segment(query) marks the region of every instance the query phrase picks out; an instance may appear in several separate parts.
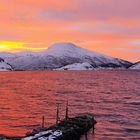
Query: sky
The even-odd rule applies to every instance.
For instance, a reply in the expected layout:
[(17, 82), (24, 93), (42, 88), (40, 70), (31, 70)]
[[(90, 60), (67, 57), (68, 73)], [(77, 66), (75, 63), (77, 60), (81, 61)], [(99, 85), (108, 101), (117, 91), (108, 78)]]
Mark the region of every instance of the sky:
[(136, 61), (140, 61), (140, 0), (60, 0), (62, 1), (56, 0), (0, 0), (0, 52), (14, 52), (30, 50), (35, 51), (41, 51), (47, 49), (51, 45), (58, 42), (71, 42), (75, 44), (84, 48), (105, 54), (135, 62)]

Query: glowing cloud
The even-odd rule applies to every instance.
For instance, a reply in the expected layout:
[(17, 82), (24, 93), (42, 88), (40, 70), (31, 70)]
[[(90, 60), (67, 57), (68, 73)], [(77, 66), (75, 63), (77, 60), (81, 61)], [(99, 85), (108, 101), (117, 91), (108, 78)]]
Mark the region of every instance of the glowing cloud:
[(15, 52), (27, 50), (38, 51), (43, 49), (45, 48), (37, 48), (29, 47), (28, 48), (27, 43), (21, 42), (5, 41), (0, 41), (0, 51), (11, 51)]

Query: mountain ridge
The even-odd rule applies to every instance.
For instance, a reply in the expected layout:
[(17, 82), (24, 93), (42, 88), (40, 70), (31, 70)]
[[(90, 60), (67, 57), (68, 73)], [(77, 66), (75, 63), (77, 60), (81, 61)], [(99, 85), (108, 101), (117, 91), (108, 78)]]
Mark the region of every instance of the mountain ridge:
[(70, 43), (66, 43), (62, 42), (64, 43), (58, 43), (54, 44), (46, 50), (41, 52), (23, 51), (25, 52), (16, 53), (9, 55), (11, 54), (5, 55), (7, 54), (1, 55), (4, 53), (0, 53), (0, 57), (1, 57), (8, 63), (16, 70), (39, 70), (52, 69), (50, 70), (56, 69), (77, 63), (81, 64), (83, 63), (87, 63), (93, 67), (94, 68), (127, 68), (133, 65), (131, 64), (134, 64), (128, 61), (117, 58), (114, 58), (110, 56), (94, 52), (95, 51), (90, 51), (88, 50), (75, 45), (76, 44)]

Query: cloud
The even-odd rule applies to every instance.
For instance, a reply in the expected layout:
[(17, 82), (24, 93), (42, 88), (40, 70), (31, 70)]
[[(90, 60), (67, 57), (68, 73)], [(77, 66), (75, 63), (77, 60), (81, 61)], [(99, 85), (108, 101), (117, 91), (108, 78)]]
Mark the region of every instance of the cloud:
[(76, 24), (68, 27), (64, 27), (65, 30), (76, 31), (76, 32), (87, 33), (112, 33), (116, 34), (114, 33), (129, 34), (140, 34), (140, 28), (136, 27), (138, 28), (129, 27), (122, 25), (115, 25), (111, 23), (107, 22), (100, 21), (97, 25), (87, 24)]
[(135, 48), (135, 49), (132, 47), (128, 48), (130, 47), (115, 47), (113, 48), (108, 48), (106, 49), (113, 50), (117, 50), (122, 51), (120, 50), (125, 51), (131, 51), (135, 52), (140, 51), (140, 48)]
[(108, 19), (116, 17), (119, 18), (130, 18), (132, 19), (137, 18), (135, 19), (140, 18), (140, 7), (139, 9), (140, 1), (138, 0), (85, 0), (81, 0), (80, 6), (79, 10), (82, 15), (86, 17), (100, 19)]
[(130, 45), (139, 47), (140, 50), (140, 40), (135, 40), (128, 43)]
[(116, 18), (135, 19), (140, 18), (140, 10), (139, 6), (140, 4), (140, 0), (101, 0), (78, 0), (77, 4), (73, 6), (75, 6), (75, 8), (67, 9), (63, 7), (62, 9), (48, 9), (44, 9), (44, 12), (41, 12), (41, 15), (43, 15), (43, 17), (55, 19), (55, 17), (58, 21), (58, 19), (63, 20), (73, 20), (86, 19), (95, 20), (93, 19), (106, 20), (111, 19), (115, 17)]
[(38, 15), (38, 18), (41, 19), (57, 20), (70, 20), (68, 21), (73, 20), (77, 17), (75, 17), (73, 12), (68, 11), (64, 12), (58, 11), (44, 10), (45, 11), (41, 11)]
[(18, 39), (19, 37), (20, 36), (8, 35), (0, 35), (0, 40), (9, 40)]

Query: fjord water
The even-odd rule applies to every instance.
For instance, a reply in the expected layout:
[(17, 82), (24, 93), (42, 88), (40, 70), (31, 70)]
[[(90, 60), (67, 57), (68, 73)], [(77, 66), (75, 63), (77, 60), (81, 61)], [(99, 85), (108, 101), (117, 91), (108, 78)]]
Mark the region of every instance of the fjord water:
[(0, 134), (12, 136), (21, 136), (28, 132), (34, 128), (38, 127), (41, 122), (42, 115), (45, 115), (46, 127), (56, 122), (55, 121), (56, 103), (60, 103), (61, 118), (65, 117), (64, 116), (65, 105), (67, 98), (69, 101), (69, 115), (74, 116), (80, 113), (89, 112), (94, 113), (97, 121), (94, 134), (89, 134), (89, 140), (110, 140), (117, 139), (136, 140), (140, 139), (140, 71), (107, 70), (109, 71), (45, 71), (11, 72), (1, 72), (0, 75)]

